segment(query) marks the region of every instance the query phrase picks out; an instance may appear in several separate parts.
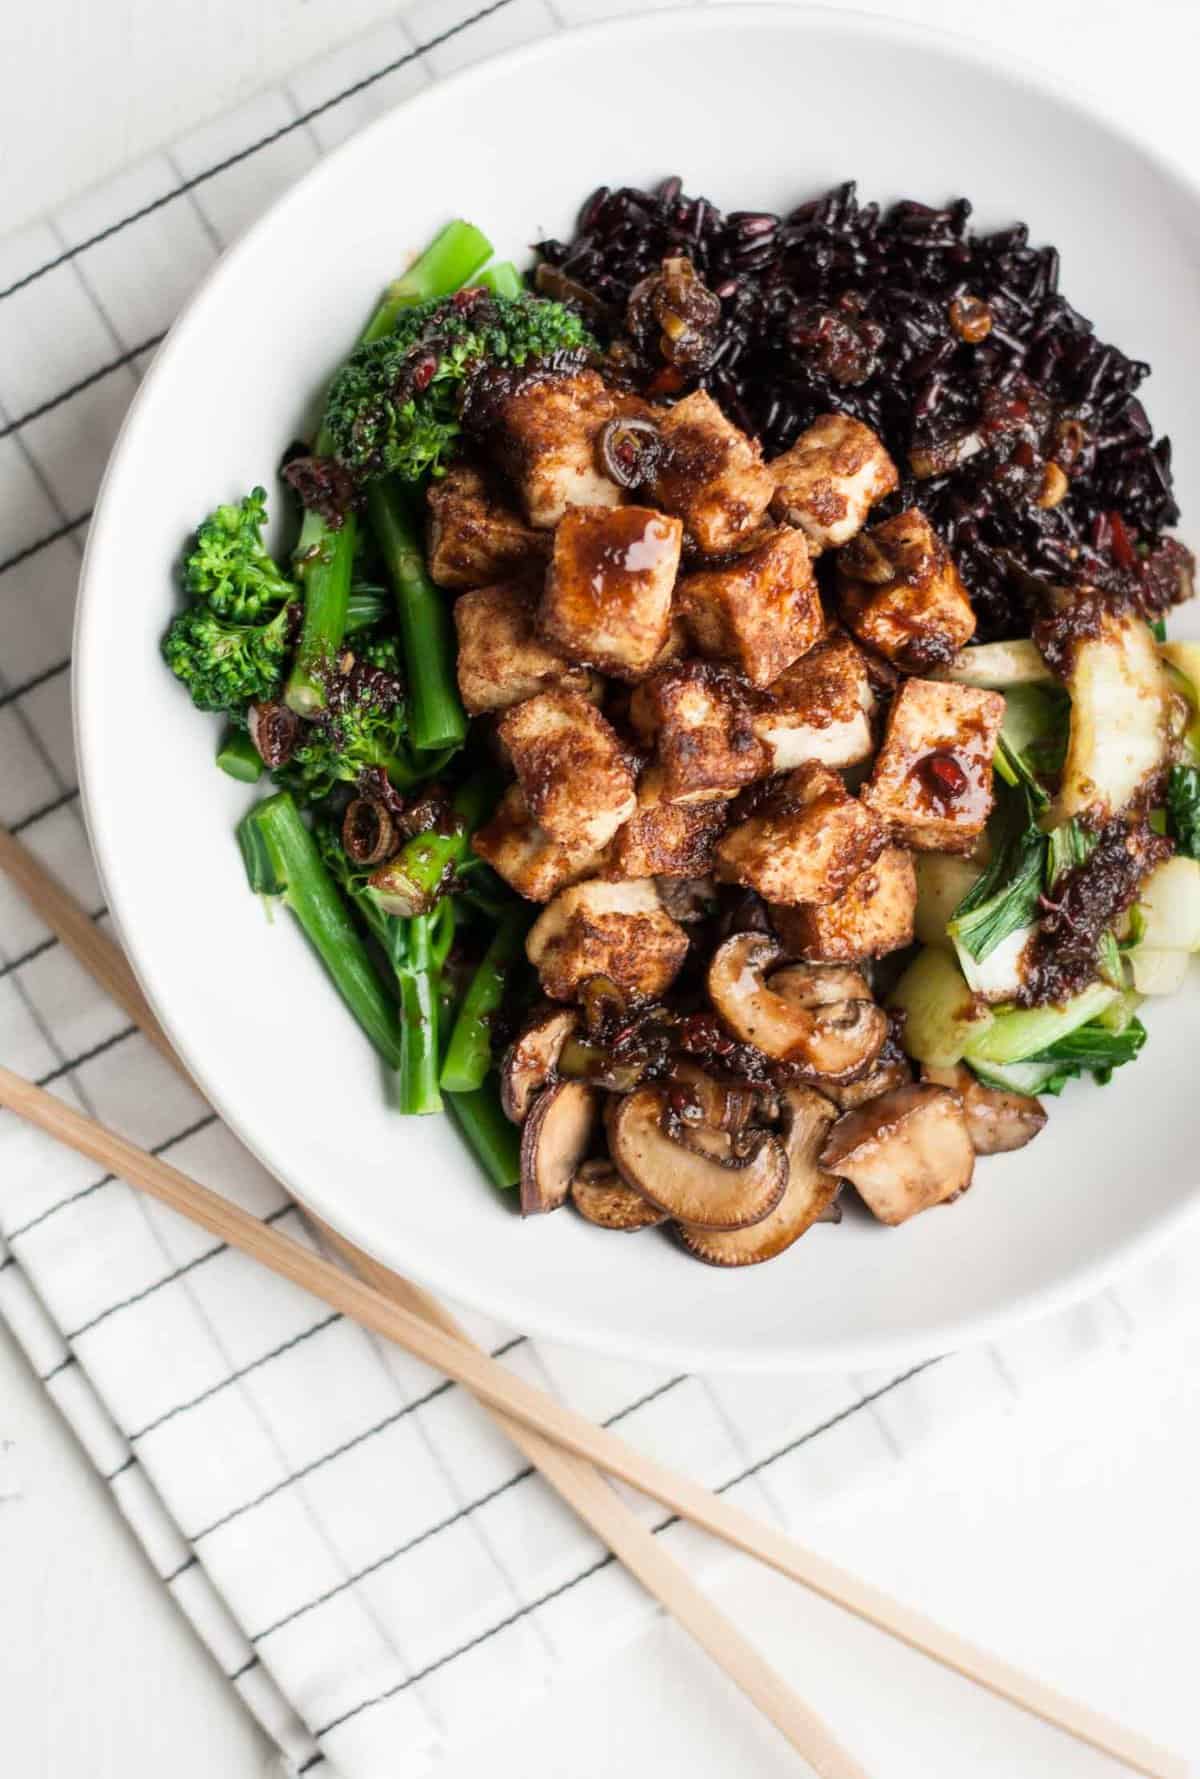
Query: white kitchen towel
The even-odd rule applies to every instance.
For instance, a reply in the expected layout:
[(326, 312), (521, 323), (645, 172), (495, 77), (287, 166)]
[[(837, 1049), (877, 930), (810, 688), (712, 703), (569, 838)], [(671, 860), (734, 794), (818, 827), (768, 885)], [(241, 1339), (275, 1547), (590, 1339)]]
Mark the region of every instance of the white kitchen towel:
[[(0, 1122), (0, 1308), (173, 1595), (295, 1770), (325, 1767), (346, 1779), (408, 1779), (521, 1705), (568, 1660), (596, 1659), (649, 1623), (649, 1603), (460, 1391), (8, 1117)], [(0, 816), (105, 921), (79, 814), (68, 710), (68, 646), (79, 558), (99, 475), (138, 379), (174, 314), (224, 245), (325, 151), (383, 109), (461, 64), (581, 18), (625, 9), (606, 0), (501, 0), (480, 10), (461, 0), (422, 0), (395, 22), (0, 245)], [(506, 1364), (705, 1484), (736, 1493), (752, 1511), (792, 1527), (966, 1413), (1003, 1406), (1053, 1369), (1126, 1343), (1135, 1327), (1196, 1292), (1200, 1242), (1194, 1235), (1145, 1273), (1089, 1304), (988, 1346), (893, 1373), (724, 1382), (580, 1355), (465, 1315), (470, 1331)], [(2, 879), (0, 883), (0, 1058), (304, 1240), (313, 1239), (289, 1200), (124, 1020)], [(720, 1552), (643, 1501), (637, 1507), (689, 1564), (709, 1576)]]

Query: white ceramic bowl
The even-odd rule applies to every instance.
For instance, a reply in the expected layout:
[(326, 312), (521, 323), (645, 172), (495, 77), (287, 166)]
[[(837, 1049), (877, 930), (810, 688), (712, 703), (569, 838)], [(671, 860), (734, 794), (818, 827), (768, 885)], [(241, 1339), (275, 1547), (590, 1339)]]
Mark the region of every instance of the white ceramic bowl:
[(1195, 994), (1152, 1008), (1147, 1050), (1106, 1089), (1070, 1089), (1030, 1150), (983, 1163), (965, 1200), (893, 1232), (853, 1215), (766, 1266), (728, 1274), (692, 1263), (659, 1234), (620, 1240), (567, 1213), (523, 1224), (480, 1176), (449, 1122), (390, 1113), (377, 1064), (288, 917), (269, 925), (246, 888), (232, 832), (248, 792), (212, 768), (215, 724), (194, 714), (158, 659), (158, 639), (176, 598), (171, 571), (188, 528), (216, 501), (272, 479), (281, 452), (388, 277), (453, 213), (473, 218), (518, 261), (537, 237), (568, 231), (582, 196), (601, 180), (649, 183), (673, 171), (727, 208), (786, 207), (852, 175), (872, 197), (970, 195), (983, 227), (1023, 219), (1062, 249), (1065, 290), (1106, 336), (1158, 366), (1146, 399), (1156, 427), (1173, 435), (1184, 514), (1200, 530), (1200, 332), (1196, 329), (1198, 195), (1151, 155), (1029, 69), (1000, 64), (995, 52), (861, 15), (741, 7), (660, 15), (558, 38), (469, 71), (404, 105), (317, 167), (222, 260), (160, 351), (125, 424), (92, 524), (81, 594), (75, 673), (78, 748), (87, 817), (109, 900), (150, 1000), (211, 1101), (266, 1165), (316, 1211), (386, 1263), (524, 1330), (680, 1367), (766, 1369), (883, 1364), (944, 1350), (1095, 1288), (1117, 1264), (1168, 1233), (1200, 1195), (1200, 1106), (1192, 1082)]

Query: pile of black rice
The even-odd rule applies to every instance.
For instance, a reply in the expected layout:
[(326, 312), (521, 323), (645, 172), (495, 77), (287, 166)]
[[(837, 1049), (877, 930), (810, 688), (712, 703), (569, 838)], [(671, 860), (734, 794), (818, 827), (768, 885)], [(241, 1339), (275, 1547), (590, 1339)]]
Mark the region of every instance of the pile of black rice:
[(781, 216), (763, 212), (723, 213), (670, 178), (653, 191), (600, 188), (585, 201), (573, 240), (541, 242), (542, 265), (588, 294), (593, 321), (609, 342), (623, 335), (629, 294), (668, 257), (686, 256), (721, 305), (704, 363), (664, 379), (664, 363), (642, 365), (646, 386), (671, 395), (706, 387), (732, 418), (761, 439), (768, 457), (783, 451), (818, 414), (836, 409), (860, 418), (880, 433), (906, 478), (890, 509), (919, 503), (951, 548), (977, 608), (980, 640), (1026, 633), (1044, 586), (1087, 581), (1155, 616), (1182, 595), (1190, 559), (1163, 531), (1176, 522), (1169, 439), (1156, 440), (1137, 392), (1150, 367), (1098, 339), (1090, 322), (1058, 292), (1059, 255), (1053, 246), (1032, 247), (1023, 223), (983, 236), (969, 230), (970, 205), (964, 198), (938, 209), (913, 201), (862, 204), (852, 181)]

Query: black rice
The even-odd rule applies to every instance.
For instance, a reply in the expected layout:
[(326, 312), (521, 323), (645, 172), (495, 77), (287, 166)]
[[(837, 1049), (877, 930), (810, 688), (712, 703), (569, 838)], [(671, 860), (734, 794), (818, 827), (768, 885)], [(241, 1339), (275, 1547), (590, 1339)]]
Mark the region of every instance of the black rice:
[[(761, 438), (768, 457), (783, 451), (818, 414), (834, 410), (853, 414), (880, 432), (906, 479), (885, 511), (919, 503), (952, 549), (977, 609), (980, 639), (1027, 633), (1037, 591), (1043, 584), (1088, 581), (1154, 615), (1180, 596), (1188, 558), (1163, 532), (1176, 522), (1169, 439), (1156, 439), (1137, 392), (1150, 367), (1105, 344), (1059, 290), (1059, 255), (1052, 246), (1032, 247), (1024, 223), (982, 236), (969, 230), (970, 204), (961, 198), (939, 209), (912, 201), (862, 205), (851, 181), (787, 213), (722, 212), (671, 177), (653, 191), (600, 188), (585, 201), (573, 239), (540, 243), (541, 258), (591, 295), (608, 319), (608, 340), (620, 335), (630, 292), (668, 256), (686, 255), (722, 304), (718, 339), (704, 369), (664, 383), (661, 364), (639, 366), (649, 387), (674, 395), (705, 386), (736, 421)], [(1036, 504), (1061, 488), (1060, 468), (1068, 489), (1057, 505)], [(909, 474), (913, 454), (926, 479)]]

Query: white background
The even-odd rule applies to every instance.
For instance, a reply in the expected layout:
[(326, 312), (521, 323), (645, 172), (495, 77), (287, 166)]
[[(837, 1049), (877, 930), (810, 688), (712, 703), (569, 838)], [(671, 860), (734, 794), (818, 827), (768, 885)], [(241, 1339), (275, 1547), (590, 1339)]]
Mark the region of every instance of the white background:
[[(1200, 1698), (1195, 1684), (1200, 1557), (1195, 1530), (1200, 1444), (1200, 1318), (1093, 1370), (1054, 1381), (1008, 1416), (965, 1424), (926, 1457), (810, 1528), (811, 1543), (1005, 1654), (1188, 1753), (1200, 1773)], [(0, 1333), (0, 1770), (16, 1779), (256, 1779), (268, 1758), (266, 1745), (194, 1642), (20, 1358)], [(149, 0), (11, 0), (0, 7), (5, 146), (0, 161), (0, 234), (394, 11), (377, 0), (197, 0), (184, 9)], [(739, 1564), (722, 1597), (879, 1779), (1102, 1779), (1118, 1770), (952, 1680), (778, 1580)], [(488, 1749), (490, 1779), (599, 1779), (623, 1768), (658, 1779), (785, 1775), (798, 1765), (683, 1639), (664, 1625), (633, 1662), (568, 1680), (534, 1717)], [(1109, 104), (1200, 170), (1193, 87), (1200, 33), (1193, 0), (1013, 0), (978, 14), (943, 0), (897, 0), (887, 11), (976, 31), (1089, 84)], [(422, 38), (466, 9), (455, 0), (420, 0)], [(618, 0), (557, 0), (570, 17), (627, 10)], [(477, 1779), (478, 1756), (444, 1779)]]

